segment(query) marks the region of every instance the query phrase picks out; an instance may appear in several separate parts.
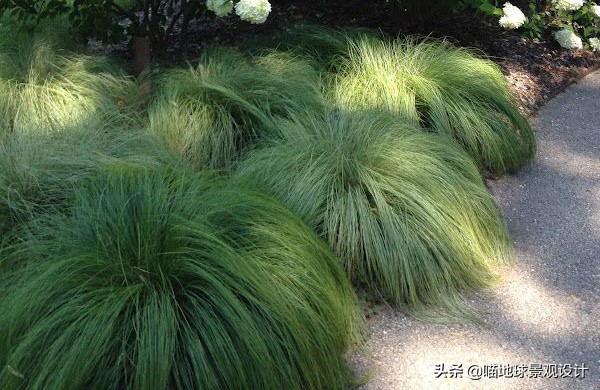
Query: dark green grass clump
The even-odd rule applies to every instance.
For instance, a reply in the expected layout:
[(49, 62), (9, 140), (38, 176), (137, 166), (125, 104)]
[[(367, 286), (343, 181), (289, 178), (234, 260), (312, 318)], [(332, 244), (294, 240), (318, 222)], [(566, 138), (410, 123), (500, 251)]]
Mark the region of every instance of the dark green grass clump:
[(35, 236), (12, 250), (12, 261), (20, 260), (25, 264), (12, 279), (0, 302), (0, 387), (4, 389), (324, 389), (345, 388), (349, 376), (343, 354), (356, 331), (354, 298), (346, 277), (331, 251), (312, 231), (275, 200), (244, 185), (212, 177), (176, 174), (170, 169), (150, 171), (117, 165), (86, 183), (68, 216), (53, 215), (37, 221)]
[(445, 136), (423, 132), (388, 115), (375, 112), (361, 114), (332, 114), (326, 119), (316, 118), (282, 124), (286, 137), (252, 153), (240, 166), (241, 174), (257, 182), (286, 204), (328, 241), (355, 281), (368, 286), (396, 306), (407, 306), (414, 310), (429, 305), (445, 308), (448, 313), (464, 314), (459, 301), (460, 293), (484, 286), (493, 280), (493, 266), (505, 260), (508, 249), (507, 234), (496, 205), (484, 186), (477, 169), (467, 155)]
[(534, 156), (535, 144), (532, 130), (526, 119), (520, 114), (514, 104), (505, 78), (496, 65), (490, 61), (479, 58), (467, 49), (459, 48), (444, 40), (430, 40), (418, 41), (414, 39), (387, 41), (363, 38), (354, 40), (349, 46), (347, 60), (339, 66), (331, 92), (334, 103), (346, 110), (380, 109), (440, 133), (447, 134), (456, 140), (481, 168), (496, 174), (502, 174), (515, 170)]
[(122, 131), (115, 129), (107, 134), (103, 129), (86, 128), (61, 132), (14, 131), (0, 141), (0, 234), (12, 228), (34, 219), (40, 214), (64, 210), (72, 203), (73, 193), (90, 174), (104, 165), (124, 160), (142, 166), (157, 166), (167, 163), (176, 163), (176, 157), (169, 154), (145, 132), (132, 130)]
[(264, 135), (271, 136), (276, 129), (273, 123), (275, 118), (286, 118), (303, 109), (321, 110), (324, 105), (318, 73), (307, 63), (289, 54), (274, 52), (250, 59), (234, 51), (218, 48), (207, 52), (196, 67), (185, 70), (171, 70), (163, 74), (149, 110), (151, 130), (163, 137), (170, 150), (192, 162), (196, 167), (227, 168), (247, 148)]
[(322, 73), (334, 72), (339, 64), (348, 56), (348, 49), (354, 40), (366, 36), (375, 38), (383, 36), (380, 31), (364, 28), (331, 28), (323, 26), (307, 24), (301, 24), (284, 29), (280, 34), (251, 38), (242, 44), (242, 49), (251, 53), (261, 53), (275, 49), (281, 51), (290, 52), (302, 57)]
[(12, 134), (0, 140), (0, 235), (15, 226), (32, 219), (39, 213), (43, 213), (54, 207), (64, 206), (71, 197), (72, 187), (95, 166), (92, 149), (94, 150), (88, 142), (97, 138), (87, 134), (79, 134), (79, 138), (73, 137), (59, 137), (46, 134), (35, 137), (31, 134)]

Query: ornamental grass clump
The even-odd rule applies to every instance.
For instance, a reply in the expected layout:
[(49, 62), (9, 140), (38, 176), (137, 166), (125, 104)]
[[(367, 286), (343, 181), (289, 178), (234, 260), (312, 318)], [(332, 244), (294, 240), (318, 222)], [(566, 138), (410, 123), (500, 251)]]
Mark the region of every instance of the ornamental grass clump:
[(25, 30), (16, 19), (5, 16), (0, 19), (0, 80), (14, 80), (18, 82), (25, 82), (31, 69), (35, 68), (35, 73), (41, 76), (46, 76), (55, 72), (51, 59), (76, 51), (78, 48), (74, 41), (69, 35), (64, 22), (59, 20), (48, 20), (43, 22), (34, 29)]
[(59, 59), (57, 65), (61, 70), (56, 75), (42, 79), (32, 73), (26, 83), (20, 86), (21, 106), (15, 116), (13, 126), (22, 129), (34, 128), (38, 131), (64, 131), (72, 128), (103, 127), (108, 131), (116, 127), (136, 127), (139, 122), (139, 115), (134, 108), (137, 89), (135, 82), (126, 76), (113, 72), (113, 66), (109, 61), (99, 58), (78, 55)]
[(64, 206), (70, 197), (70, 191), (73, 185), (95, 165), (92, 159), (91, 148), (87, 141), (94, 138), (87, 134), (85, 138), (78, 139), (74, 137), (62, 140), (47, 134), (42, 136), (34, 137), (30, 134), (12, 134), (0, 141), (0, 221), (0, 233), (31, 219), (39, 213), (47, 212), (54, 207)]
[(146, 166), (156, 166), (177, 161), (174, 157), (164, 151), (164, 148), (144, 132), (127, 129), (113, 129), (114, 133), (107, 133), (101, 129), (88, 128), (57, 133), (49, 133), (30, 131), (15, 131), (0, 141), (0, 233), (34, 219), (40, 214), (64, 210), (72, 200), (73, 192), (89, 174), (102, 166), (118, 160), (122, 160)]
[(14, 121), (15, 113), (17, 112), (21, 102), (21, 96), (18, 90), (16, 83), (12, 81), (0, 79), (0, 140), (8, 134), (12, 128), (12, 125)]
[(349, 57), (338, 69), (338, 74), (330, 90), (333, 103), (345, 110), (380, 109), (436, 132), (447, 134), (456, 140), (481, 168), (495, 174), (503, 174), (517, 169), (534, 156), (535, 142), (531, 127), (514, 105), (504, 77), (496, 65), (489, 61), (478, 58), (469, 50), (456, 47), (444, 40), (430, 40), (418, 41), (410, 38), (403, 41), (386, 41), (363, 38), (354, 41), (349, 48)]
[(453, 316), (469, 316), (460, 299), (461, 293), (484, 286), (493, 281), (493, 267), (507, 259), (508, 245), (507, 233), (496, 205), (484, 186), (478, 170), (466, 154), (444, 135), (423, 132), (412, 124), (379, 112), (361, 113), (333, 113), (325, 119), (307, 116), (300, 120), (281, 124), (285, 138), (253, 151), (240, 166), (240, 175), (255, 181), (287, 205), (330, 244), (357, 285), (365, 285), (395, 306), (419, 311), (423, 308), (434, 311), (438, 308)]
[(150, 127), (151, 131), (162, 136), (168, 148), (191, 162), (197, 167), (226, 168), (248, 147), (258, 139), (266, 135), (272, 136), (277, 129), (273, 124), (274, 118), (286, 118), (306, 109), (321, 110), (324, 105), (318, 73), (306, 62), (289, 54), (272, 52), (255, 58), (251, 60), (232, 50), (216, 49), (205, 54), (197, 67), (184, 70), (171, 70), (163, 74), (149, 109)]
[(26, 35), (16, 32), (7, 31), (10, 26), (0, 29), (0, 34), (5, 34), (0, 42), (0, 127), (5, 135), (13, 129), (23, 131), (33, 129), (37, 131), (54, 132), (74, 128), (105, 126), (106, 130), (122, 123), (132, 126), (141, 122), (136, 100), (139, 87), (132, 78), (128, 77), (113, 63), (105, 57), (78, 54), (61, 46), (62, 41), (70, 41), (58, 30), (50, 28)]
[(12, 252), (24, 262), (0, 299), (0, 387), (36, 389), (96, 388), (143, 389), (339, 389), (346, 387), (349, 373), (343, 354), (356, 333), (354, 297), (344, 272), (326, 244), (285, 207), (267, 195), (242, 184), (207, 175), (196, 176), (171, 168), (151, 170), (116, 164), (86, 182), (67, 215), (56, 214), (37, 220), (35, 234)]
[(331, 28), (317, 25), (301, 24), (285, 29), (282, 33), (266, 37), (260, 37), (250, 38), (241, 45), (243, 49), (252, 53), (260, 53), (266, 50), (276, 49), (282, 51), (290, 52), (302, 57), (325, 75), (335, 72), (337, 65), (348, 56), (348, 48), (353, 40), (364, 36), (381, 37), (381, 31), (364, 28)]

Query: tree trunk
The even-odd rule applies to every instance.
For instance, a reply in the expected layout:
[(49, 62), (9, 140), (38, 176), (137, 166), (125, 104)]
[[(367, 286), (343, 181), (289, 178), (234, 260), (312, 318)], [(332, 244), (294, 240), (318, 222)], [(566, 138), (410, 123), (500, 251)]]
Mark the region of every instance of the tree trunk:
[(150, 39), (147, 35), (142, 37), (133, 37), (134, 61), (134, 72), (133, 72), (136, 77), (140, 75), (149, 65), (151, 60), (151, 48)]

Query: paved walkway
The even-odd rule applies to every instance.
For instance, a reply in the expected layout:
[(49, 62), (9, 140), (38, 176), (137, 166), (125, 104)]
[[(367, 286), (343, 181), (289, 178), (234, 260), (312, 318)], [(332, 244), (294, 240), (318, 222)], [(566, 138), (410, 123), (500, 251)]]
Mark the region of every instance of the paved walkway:
[[(554, 99), (534, 119), (538, 142), (538, 154), (534, 165), (517, 174), (491, 184), (491, 190), (501, 206), (514, 242), (515, 262), (506, 272), (504, 282), (490, 292), (473, 297), (472, 304), (480, 313), (487, 326), (465, 325), (439, 325), (420, 322), (404, 315), (387, 311), (379, 315), (371, 322), (372, 332), (369, 343), (373, 355), (360, 361), (359, 365), (370, 366), (374, 377), (363, 389), (570, 389), (600, 389), (600, 72), (596, 72)], [(524, 365), (535, 371), (535, 364), (585, 365), (585, 379), (566, 378), (562, 379), (534, 378), (522, 378), (469, 380), (466, 370), (472, 365), (479, 365), (472, 373), (477, 374), (486, 365)], [(435, 365), (444, 363), (446, 372), (452, 364), (462, 364), (463, 378), (436, 378)]]

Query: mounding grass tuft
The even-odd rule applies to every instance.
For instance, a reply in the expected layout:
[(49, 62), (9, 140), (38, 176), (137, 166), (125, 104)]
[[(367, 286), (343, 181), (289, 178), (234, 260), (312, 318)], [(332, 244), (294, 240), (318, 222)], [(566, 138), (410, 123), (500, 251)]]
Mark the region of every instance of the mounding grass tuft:
[(138, 86), (134, 79), (124, 75), (107, 59), (93, 56), (75, 55), (57, 59), (57, 64), (60, 68), (60, 72), (48, 78), (40, 79), (32, 74), (27, 83), (22, 85), (20, 110), (17, 112), (14, 125), (18, 128), (51, 131), (62, 131), (74, 128), (103, 128), (109, 131), (117, 127), (138, 127), (141, 122), (137, 100)]
[(176, 159), (165, 152), (163, 148), (145, 132), (129, 130), (105, 133), (102, 129), (89, 129), (73, 130), (57, 133), (31, 132), (13, 132), (0, 141), (0, 233), (34, 219), (40, 214), (65, 210), (71, 202), (75, 189), (92, 173), (104, 165), (122, 161), (143, 166), (159, 166), (166, 163), (174, 164)]
[(484, 186), (478, 170), (469, 157), (446, 136), (422, 131), (412, 125), (380, 112), (350, 113), (336, 112), (324, 119), (307, 115), (300, 120), (280, 124), (286, 137), (254, 151), (239, 166), (240, 175), (254, 181), (283, 202), (328, 241), (354, 281), (365, 285), (395, 306), (435, 314), (445, 313), (460, 317), (469, 316), (460, 298), (462, 293), (485, 286), (494, 281), (494, 266), (505, 262), (509, 249), (507, 233), (496, 205)]
[(134, 125), (141, 123), (137, 98), (139, 87), (133, 78), (126, 76), (112, 61), (104, 57), (79, 54), (62, 47), (61, 43), (69, 38), (59, 30), (50, 28), (43, 29), (35, 34), (28, 34), (6, 31), (9, 27), (0, 29), (0, 33), (7, 33), (0, 41), (0, 120), (1, 138), (11, 131), (35, 131), (54, 132), (77, 128), (102, 126), (107, 129), (117, 126)]
[(273, 124), (275, 118), (287, 118), (304, 109), (322, 110), (324, 105), (319, 74), (306, 62), (290, 54), (273, 52), (249, 59), (234, 51), (216, 47), (204, 55), (197, 67), (184, 70), (171, 70), (163, 74), (149, 109), (151, 131), (162, 136), (168, 148), (199, 167), (218, 168), (228, 168), (246, 148), (265, 135), (272, 135), (277, 128)]
[(456, 47), (447, 41), (430, 39), (419, 41), (411, 37), (405, 40), (386, 41), (363, 37), (350, 42), (347, 60), (338, 66), (338, 73), (330, 91), (333, 102), (343, 110), (381, 109), (437, 132), (447, 134), (456, 140), (480, 167), (495, 174), (503, 174), (517, 169), (532, 158), (535, 152), (535, 142), (532, 130), (527, 121), (518, 111), (509, 92), (507, 82), (498, 67), (490, 61), (479, 58), (470, 50)]
[(26, 28), (15, 18), (6, 15), (0, 19), (0, 79), (7, 80), (14, 80), (18, 82), (26, 82), (31, 69), (35, 69), (35, 73), (40, 76), (46, 76), (56, 72), (52, 59), (63, 56), (81, 49), (69, 35), (67, 27), (69, 23), (59, 18), (44, 21), (34, 28)]
[(17, 271), (16, 282), (6, 288), (0, 301), (0, 387), (6, 389), (110, 388), (129, 389), (325, 389), (345, 388), (349, 373), (343, 354), (357, 331), (355, 300), (346, 276), (330, 249), (298, 218), (272, 198), (237, 181), (226, 180), (207, 174), (196, 176), (173, 169), (146, 170), (119, 163), (87, 181), (68, 215), (54, 214), (38, 220), (35, 235), (13, 250), (28, 265)]
[(352, 41), (361, 37), (381, 37), (381, 31), (364, 28), (336, 28), (307, 24), (299, 24), (286, 29), (281, 33), (264, 37), (250, 38), (242, 45), (242, 49), (251, 53), (261, 53), (265, 51), (276, 49), (282, 51), (294, 53), (308, 60), (314, 67), (323, 72), (333, 72), (339, 63), (348, 56), (348, 48)]

